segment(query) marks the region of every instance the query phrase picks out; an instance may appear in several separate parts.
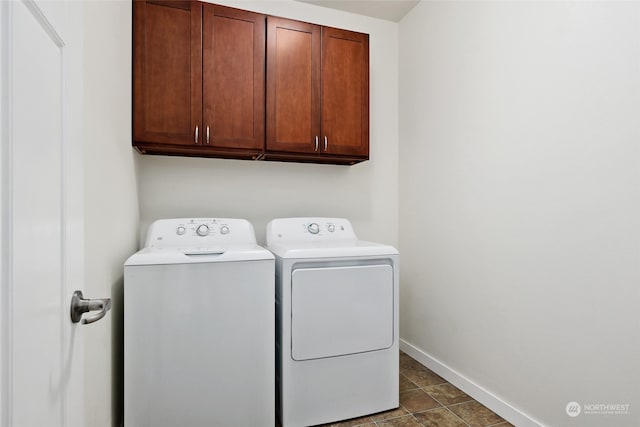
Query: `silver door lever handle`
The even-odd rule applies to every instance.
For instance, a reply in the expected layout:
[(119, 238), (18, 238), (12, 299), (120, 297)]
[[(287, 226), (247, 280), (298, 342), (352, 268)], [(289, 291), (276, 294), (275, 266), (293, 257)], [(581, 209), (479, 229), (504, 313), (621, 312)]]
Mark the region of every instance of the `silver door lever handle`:
[[(76, 290), (73, 295), (71, 301), (70, 315), (73, 323), (90, 324), (104, 317), (111, 307), (111, 298), (101, 299), (84, 299), (81, 291)], [(91, 311), (97, 311), (99, 312), (82, 320), (82, 314)]]

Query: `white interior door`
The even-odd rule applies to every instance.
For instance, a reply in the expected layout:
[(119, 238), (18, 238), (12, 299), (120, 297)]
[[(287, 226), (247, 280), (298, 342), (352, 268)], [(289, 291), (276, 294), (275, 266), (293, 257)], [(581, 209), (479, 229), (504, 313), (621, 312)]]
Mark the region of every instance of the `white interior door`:
[(1, 1), (2, 107), (2, 214), (2, 282), (0, 311), (2, 352), (0, 424), (4, 427), (83, 425), (82, 375), (83, 371), (82, 327), (70, 322), (69, 305), (73, 289), (81, 289), (83, 257), (82, 216), (82, 148), (79, 144), (78, 131), (82, 122), (80, 117), (81, 65), (81, 47), (76, 44), (77, 6), (63, 1), (41, 3), (30, 1)]

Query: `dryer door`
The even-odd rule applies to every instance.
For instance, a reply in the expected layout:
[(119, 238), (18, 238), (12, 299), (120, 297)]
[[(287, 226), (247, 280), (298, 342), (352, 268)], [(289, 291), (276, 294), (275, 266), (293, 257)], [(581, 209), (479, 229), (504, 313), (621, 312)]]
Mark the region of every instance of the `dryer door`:
[(392, 346), (394, 321), (393, 305), (393, 269), (389, 264), (374, 265), (295, 269), (292, 273), (292, 301), (291, 317), (292, 327), (292, 356), (294, 360), (308, 360), (384, 349)]

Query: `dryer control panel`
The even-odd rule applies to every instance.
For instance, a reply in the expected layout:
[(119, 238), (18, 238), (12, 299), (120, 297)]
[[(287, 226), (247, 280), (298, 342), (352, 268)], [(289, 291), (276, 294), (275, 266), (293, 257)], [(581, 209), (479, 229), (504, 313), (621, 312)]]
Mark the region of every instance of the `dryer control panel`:
[(247, 220), (241, 219), (217, 218), (178, 218), (174, 219), (164, 219), (153, 222), (149, 228), (144, 247), (202, 247), (225, 246), (237, 244), (256, 244), (255, 234), (252, 226)]
[(267, 226), (267, 246), (278, 241), (324, 241), (347, 240), (358, 240), (351, 224), (347, 219), (341, 218), (311, 217), (301, 217), (299, 218), (285, 218), (272, 220)]

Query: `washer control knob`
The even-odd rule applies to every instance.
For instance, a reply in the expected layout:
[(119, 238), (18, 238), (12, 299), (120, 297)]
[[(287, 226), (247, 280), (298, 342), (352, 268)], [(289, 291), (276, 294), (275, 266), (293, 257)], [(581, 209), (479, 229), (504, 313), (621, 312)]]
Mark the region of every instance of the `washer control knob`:
[(209, 228), (206, 224), (202, 224), (197, 227), (196, 232), (198, 236), (202, 236), (203, 237), (208, 235), (209, 233)]
[(186, 231), (186, 228), (183, 226), (178, 226), (176, 230), (176, 234), (179, 235), (184, 235)]
[(335, 230), (335, 225), (333, 224), (329, 224), (327, 227), (328, 231), (330, 232), (334, 232)]
[(229, 227), (226, 225), (222, 225), (220, 228), (220, 233), (223, 235), (225, 235), (229, 233), (230, 231)]
[(320, 228), (318, 224), (316, 223), (312, 223), (307, 226), (307, 230), (312, 234), (318, 234), (320, 230)]

